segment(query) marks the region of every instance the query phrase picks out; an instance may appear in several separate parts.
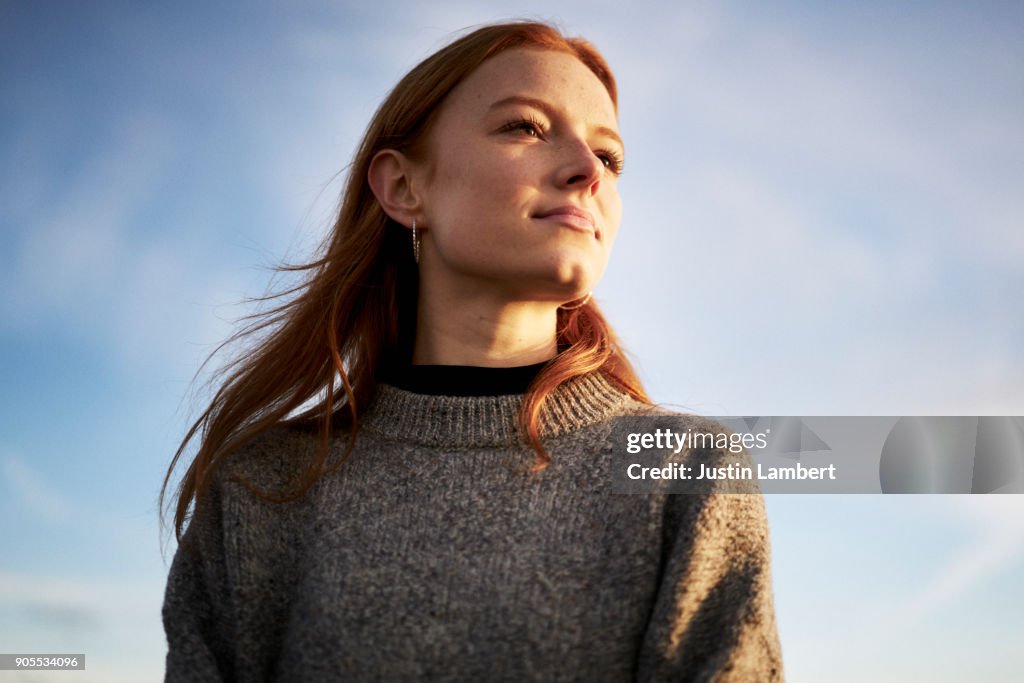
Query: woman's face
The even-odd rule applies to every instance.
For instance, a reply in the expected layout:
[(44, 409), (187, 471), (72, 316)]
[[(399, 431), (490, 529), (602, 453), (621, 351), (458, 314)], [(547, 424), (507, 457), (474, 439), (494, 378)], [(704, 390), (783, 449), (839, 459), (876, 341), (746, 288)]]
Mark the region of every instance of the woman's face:
[(624, 150), (618, 134), (615, 108), (602, 82), (581, 62), (570, 54), (532, 49), (503, 51), (483, 64), (448, 95), (427, 138), (427, 151), (418, 175), (424, 227), (421, 273), (425, 287), (442, 285), (473, 294), (487, 293), (512, 301), (548, 301), (563, 303), (584, 295), (594, 287), (604, 271), (621, 218), (621, 204), (616, 185)]

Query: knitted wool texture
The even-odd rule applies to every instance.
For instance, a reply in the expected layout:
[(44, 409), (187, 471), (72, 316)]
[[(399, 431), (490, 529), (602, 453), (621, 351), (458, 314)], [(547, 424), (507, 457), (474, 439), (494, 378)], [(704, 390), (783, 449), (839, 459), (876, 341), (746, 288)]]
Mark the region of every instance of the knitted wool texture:
[[(316, 448), (316, 434), (283, 427), (271, 430), (225, 461), (206, 501), (191, 518), (185, 534), (196, 552), (178, 548), (168, 578), (162, 616), (168, 641), (166, 681), (782, 681), (783, 671), (771, 590), (768, 532), (763, 499), (759, 493), (612, 494), (611, 450), (617, 416), (665, 413), (631, 399), (598, 375), (588, 375), (556, 388), (542, 417), (542, 434), (553, 463), (539, 475), (521, 472), (536, 457), (515, 431), (521, 396), (453, 397), (418, 395), (383, 384), (361, 423), (355, 449), (338, 471), (321, 479), (303, 499), (287, 504), (264, 503), (247, 492), (236, 476), (278, 492)], [(722, 428), (695, 416), (687, 419), (694, 428)], [(342, 453), (348, 436), (340, 433), (331, 448)], [(705, 450), (704, 463), (725, 454)]]

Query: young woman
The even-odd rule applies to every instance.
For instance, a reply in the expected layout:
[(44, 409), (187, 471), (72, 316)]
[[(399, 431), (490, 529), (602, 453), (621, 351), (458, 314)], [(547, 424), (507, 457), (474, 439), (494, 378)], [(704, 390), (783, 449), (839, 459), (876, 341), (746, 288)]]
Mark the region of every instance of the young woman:
[(193, 436), (202, 442), (178, 489), (175, 526), (180, 545), (169, 573), (164, 611), (168, 680), (757, 680), (782, 680), (782, 668), (771, 593), (764, 501), (757, 494), (615, 495), (609, 445), (615, 417), (656, 413), (590, 294), (605, 269), (622, 213), (616, 182), (623, 166), (615, 81), (593, 46), (535, 22), (481, 27), (424, 60), (397, 85), (376, 113), (352, 164), (342, 206), (321, 258), (309, 265), (307, 281), (253, 329), (265, 333), (255, 351), (234, 363), (222, 388), (183, 441), (164, 482)]

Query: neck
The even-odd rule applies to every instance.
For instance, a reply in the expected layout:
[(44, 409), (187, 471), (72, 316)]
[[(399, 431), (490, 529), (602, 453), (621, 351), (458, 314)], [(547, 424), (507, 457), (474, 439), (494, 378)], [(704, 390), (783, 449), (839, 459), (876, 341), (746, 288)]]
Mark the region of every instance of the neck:
[(418, 365), (462, 365), (486, 367), (508, 367), (535, 364), (551, 359), (557, 354), (556, 334), (557, 304), (549, 302), (510, 302), (485, 293), (458, 298), (425, 293), (421, 289), (412, 362)]

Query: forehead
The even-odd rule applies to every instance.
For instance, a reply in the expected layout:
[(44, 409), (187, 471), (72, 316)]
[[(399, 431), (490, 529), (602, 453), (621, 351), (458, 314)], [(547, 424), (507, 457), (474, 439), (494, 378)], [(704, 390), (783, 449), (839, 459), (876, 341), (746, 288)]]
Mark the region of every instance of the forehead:
[(443, 108), (459, 116), (485, 116), (493, 103), (510, 96), (521, 95), (541, 99), (560, 111), (584, 118), (590, 123), (616, 128), (615, 108), (605, 87), (595, 74), (574, 55), (557, 51), (533, 49), (512, 49), (503, 52), (487, 60), (452, 91)]

